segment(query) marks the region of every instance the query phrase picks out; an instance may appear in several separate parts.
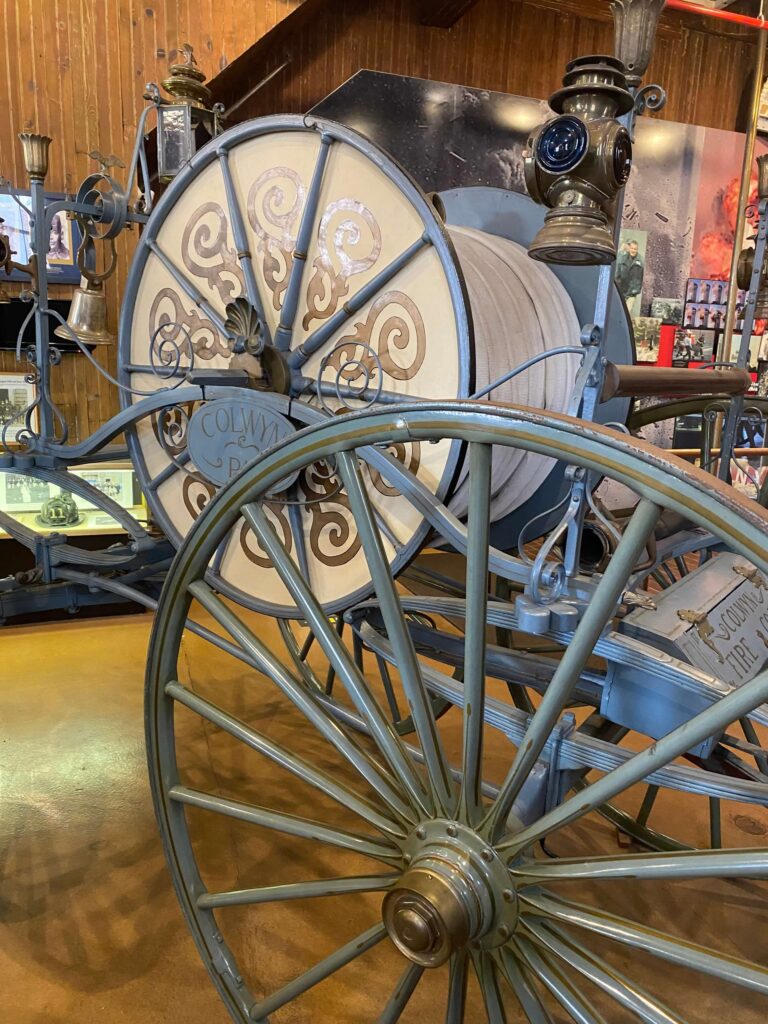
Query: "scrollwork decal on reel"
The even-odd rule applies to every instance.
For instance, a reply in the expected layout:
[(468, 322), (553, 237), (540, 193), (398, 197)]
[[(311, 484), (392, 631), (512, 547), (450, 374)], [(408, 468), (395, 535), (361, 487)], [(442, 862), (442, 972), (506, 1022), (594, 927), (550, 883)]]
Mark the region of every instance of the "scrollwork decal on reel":
[[(262, 272), (271, 294), (274, 309), (279, 311), (282, 307), (283, 297), (293, 265), (293, 252), (297, 238), (299, 218), (305, 202), (306, 189), (298, 173), (290, 167), (276, 166), (265, 171), (253, 182), (249, 190), (247, 202), (247, 213), (250, 224), (258, 238), (258, 250), (262, 258)], [(270, 226), (277, 229), (278, 235), (269, 230)]]
[(307, 302), (308, 310), (303, 319), (304, 330), (308, 329), (313, 320), (325, 320), (335, 312), (341, 300), (348, 294), (350, 278), (371, 268), (379, 258), (382, 246), (381, 230), (371, 211), (361, 202), (347, 197), (329, 204), (321, 219), (318, 234), (319, 255), (313, 260), (314, 272), (307, 287)]
[[(219, 356), (227, 358), (231, 354), (229, 341), (221, 336), (213, 323), (205, 317), (200, 316), (196, 309), (186, 310), (179, 295), (171, 287), (163, 287), (155, 296), (149, 314), (149, 335), (153, 339), (151, 357), (157, 343), (160, 360), (160, 368), (170, 366), (174, 361), (178, 362), (179, 355), (184, 354), (207, 361)], [(167, 346), (175, 346), (177, 351), (173, 353)]]
[[(265, 568), (273, 568), (272, 560), (262, 548), (248, 523), (243, 521), (239, 530), (239, 540), (240, 546), (247, 558), (255, 565)], [(293, 541), (290, 523), (285, 505), (267, 502), (264, 506), (268, 518), (276, 529), (288, 553), (292, 553)]]
[[(423, 319), (418, 308), (411, 298), (402, 292), (392, 290), (384, 293), (372, 304), (366, 320), (354, 324), (354, 334), (341, 338), (328, 359), (329, 365), (334, 366), (347, 383), (352, 384), (364, 374), (366, 364), (370, 373), (376, 364), (373, 354), (364, 353), (359, 359), (355, 359), (355, 346), (366, 346), (378, 355), (378, 361), (383, 372), (396, 380), (409, 380), (416, 376), (422, 367), (426, 354), (426, 331)], [(348, 366), (341, 370), (344, 363)]]
[(188, 472), (184, 476), (182, 487), (182, 497), (185, 507), (192, 519), (196, 520), (207, 506), (216, 493), (216, 488), (205, 480), (202, 476), (194, 472)]
[(307, 502), (303, 512), (310, 517), (309, 543), (312, 554), (324, 566), (338, 566), (346, 564), (352, 560), (360, 549), (360, 539), (354, 527), (354, 522), (346, 495), (340, 490), (332, 472), (325, 463), (316, 463), (300, 475), (298, 486)]
[[(229, 221), (222, 207), (217, 202), (209, 201), (200, 206), (194, 213), (185, 227), (182, 239), (182, 259), (187, 270), (194, 275), (205, 280), (211, 290), (215, 290), (225, 305), (244, 293), (244, 277), (238, 262), (236, 249), (228, 245)], [(218, 258), (216, 262), (204, 262)]]
[[(413, 476), (417, 476), (421, 461), (421, 442), (416, 441), (412, 442), (391, 442), (385, 450), (395, 459)], [(388, 483), (381, 473), (366, 464), (372, 486), (381, 494), (387, 497), (400, 497), (402, 492)]]

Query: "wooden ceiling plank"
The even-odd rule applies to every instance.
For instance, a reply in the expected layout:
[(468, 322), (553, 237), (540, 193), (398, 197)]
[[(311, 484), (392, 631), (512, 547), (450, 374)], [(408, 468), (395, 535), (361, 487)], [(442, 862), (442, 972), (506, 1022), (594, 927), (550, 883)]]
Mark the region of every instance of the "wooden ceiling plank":
[(479, 1), (477, 0), (420, 0), (421, 15), (420, 20), (422, 25), (446, 29), (450, 28)]

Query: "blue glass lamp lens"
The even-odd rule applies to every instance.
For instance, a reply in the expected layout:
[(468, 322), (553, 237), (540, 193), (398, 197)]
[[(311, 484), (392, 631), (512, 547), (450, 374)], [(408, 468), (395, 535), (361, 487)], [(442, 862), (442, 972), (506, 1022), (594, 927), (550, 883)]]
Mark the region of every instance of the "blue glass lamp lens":
[(537, 159), (541, 166), (551, 173), (562, 173), (571, 170), (577, 166), (586, 151), (589, 141), (588, 132), (583, 122), (574, 117), (565, 116), (552, 121), (540, 135), (537, 146)]

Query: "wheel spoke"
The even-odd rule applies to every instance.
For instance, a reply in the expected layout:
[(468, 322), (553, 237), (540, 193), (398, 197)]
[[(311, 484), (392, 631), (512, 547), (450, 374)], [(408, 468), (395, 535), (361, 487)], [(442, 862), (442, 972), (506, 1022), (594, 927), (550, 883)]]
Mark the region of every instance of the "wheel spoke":
[(396, 989), (379, 1018), (378, 1024), (396, 1024), (401, 1018), (403, 1012), (424, 972), (424, 968), (417, 964), (410, 964), (406, 969), (400, 979)]
[(229, 150), (220, 149), (218, 155), (226, 195), (233, 235), (245, 283), (248, 300), (258, 315), (267, 343), (271, 340), (269, 336), (269, 327), (264, 310), (264, 306), (254, 271), (252, 255), (248, 247), (248, 239), (244, 221), (229, 163)]
[(472, 960), (483, 997), (488, 1024), (506, 1024), (507, 1020), (503, 1005), (494, 961), (490, 955), (484, 952), (472, 952)]
[(468, 959), (465, 949), (452, 956), (450, 963), (447, 1004), (445, 1020), (445, 1024), (464, 1024), (467, 990)]
[(586, 929), (629, 946), (640, 949), (666, 960), (768, 995), (768, 969), (742, 959), (721, 953), (608, 913), (558, 898), (527, 894), (521, 897), (521, 912), (547, 918)]
[(193, 693), (176, 681), (166, 685), (166, 694), (227, 733), (263, 755), (359, 816), (383, 834), (403, 838), (405, 833), (400, 825), (380, 813), (374, 804), (354, 792), (308, 762), (253, 730), (240, 720), (230, 715), (212, 703)]
[(293, 598), (301, 608), (309, 627), (321, 643), (326, 656), (341, 680), (355, 707), (366, 721), (371, 735), (385, 759), (409, 796), (414, 806), (422, 813), (427, 813), (427, 797), (415, 768), (393, 726), (371, 691), (363, 675), (359, 670), (307, 584), (301, 577), (261, 507), (255, 504), (243, 506), (242, 513), (267, 553)]
[(487, 827), (492, 839), (502, 832), (513, 804), (552, 731), (594, 648), (595, 644), (615, 611), (616, 605), (658, 519), (660, 507), (643, 498), (639, 503), (605, 572), (549, 684), (515, 756), (496, 802), (489, 815)]
[(480, 819), (482, 812), (482, 798), (481, 794), (486, 662), (486, 622), (488, 595), (488, 554), (490, 538), (491, 446), (474, 443), (469, 448), (469, 505), (466, 583), (466, 628), (464, 642), (464, 682), (465, 700), (463, 722), (463, 777), (459, 800), (459, 813), (461, 820), (471, 825)]
[(436, 723), (430, 698), (422, 679), (417, 657), (387, 561), (382, 541), (354, 454), (342, 452), (336, 455), (338, 468), (346, 489), (351, 509), (376, 591), (387, 633), (393, 648), (408, 704), (421, 745), (438, 813), (446, 814), (454, 807), (455, 790)]
[[(431, 243), (426, 233), (417, 239), (405, 250), (396, 257), (351, 297), (321, 326), (314, 331), (289, 357), (289, 366), (297, 369), (304, 365), (309, 357), (320, 349), (353, 316), (370, 300), (374, 298), (424, 247)], [(361, 394), (350, 389), (351, 396), (357, 398)], [(398, 394), (396, 400), (402, 401), (403, 396)], [(335, 388), (331, 393), (335, 395)]]
[(400, 789), (386, 770), (371, 759), (368, 755), (319, 704), (307, 687), (289, 673), (247, 626), (218, 598), (203, 580), (190, 584), (190, 592), (230, 634), (250, 657), (257, 668), (268, 676), (331, 744), (354, 766), (391, 809), (406, 821), (412, 820), (412, 811), (402, 798)]
[(754, 726), (748, 717), (743, 717), (740, 721), (741, 726), (747, 741), (754, 746), (760, 749), (761, 752), (754, 755), (757, 766), (762, 773), (768, 775), (768, 753), (762, 750), (762, 746)]
[(288, 517), (296, 550), (299, 569), (303, 578), (307, 584), (311, 584), (311, 573), (304, 529), (302, 508), (293, 502), (288, 507)]
[(330, 879), (238, 890), (205, 893), (197, 897), (197, 906), (203, 909), (211, 910), (223, 907), (261, 904), (313, 898), (317, 898), (357, 893), (386, 891), (402, 876), (393, 874)]
[(292, 333), (300, 296), (303, 277), (308, 255), (308, 250), (318, 206), (324, 176), (331, 145), (333, 140), (329, 135), (321, 135), (319, 151), (301, 218), (293, 253), (293, 262), (285, 292), (280, 320), (274, 336), (274, 346), (280, 350), (287, 351), (291, 348)]
[(169, 795), (172, 800), (284, 833), (345, 849), (391, 864), (402, 864), (402, 853), (397, 847), (384, 844), (374, 837), (365, 836), (332, 827), (316, 821), (194, 790), (181, 786), (170, 787)]
[(714, 797), (710, 797), (708, 801), (709, 807), (710, 829), (710, 846), (713, 850), (722, 848), (721, 804), (719, 798)]
[(557, 963), (546, 953), (521, 936), (516, 939), (517, 948), (533, 973), (539, 978), (560, 1004), (577, 1024), (609, 1024), (597, 1010), (591, 1007), (588, 999), (562, 971)]
[(277, 625), (290, 656), (297, 670), (310, 688), (320, 693), (323, 689), (321, 682), (314, 673), (310, 665), (302, 655), (304, 651), (309, 649), (314, 638), (314, 634), (310, 632), (301, 650), (287, 620), (277, 619)]
[(610, 801), (621, 792), (636, 784), (711, 736), (719, 733), (729, 724), (768, 699), (768, 671), (762, 673), (725, 696), (700, 713), (573, 796), (542, 816), (538, 821), (501, 843), (498, 848), (506, 854), (521, 850), (542, 837)]
[(526, 919), (526, 929), (535, 936), (537, 941), (566, 963), (648, 1024), (685, 1024), (685, 1021), (619, 972), (596, 956), (576, 947), (560, 929), (542, 925)]
[(306, 972), (286, 985), (276, 992), (252, 1006), (249, 1015), (258, 1024), (268, 1024), (268, 1016), (327, 978), (372, 948), (385, 938), (387, 934), (384, 924), (377, 924), (339, 949)]
[(647, 789), (637, 816), (637, 824), (645, 827), (658, 795), (659, 789), (658, 785), (649, 785)]
[(229, 339), (230, 335), (225, 326), (224, 318), (214, 309), (199, 290), (178, 268), (175, 264), (160, 247), (155, 240), (151, 240), (147, 243), (149, 248), (192, 302), (203, 311), (222, 337)]
[(502, 947), (497, 955), (500, 968), (513, 991), (524, 1013), (531, 1024), (554, 1024), (552, 1017), (544, 1005), (535, 987), (524, 968), (516, 957), (507, 949)]
[(712, 877), (725, 878), (768, 878), (768, 849), (745, 849), (720, 851), (697, 850), (597, 857), (587, 860), (572, 858), (553, 861), (533, 861), (526, 865), (510, 867), (510, 872), (520, 887), (531, 886), (561, 881), (605, 880), (620, 879), (644, 880), (673, 879), (677, 880)]

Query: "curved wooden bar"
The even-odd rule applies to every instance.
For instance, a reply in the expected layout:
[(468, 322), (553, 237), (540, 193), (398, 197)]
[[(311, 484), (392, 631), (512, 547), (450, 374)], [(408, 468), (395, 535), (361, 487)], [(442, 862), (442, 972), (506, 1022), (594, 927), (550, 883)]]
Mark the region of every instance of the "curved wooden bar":
[(606, 401), (615, 397), (672, 397), (688, 395), (741, 395), (748, 391), (752, 383), (749, 372), (742, 369), (705, 369), (693, 370), (683, 367), (659, 367), (652, 365), (617, 365), (609, 362), (605, 369), (605, 377), (601, 400)]

